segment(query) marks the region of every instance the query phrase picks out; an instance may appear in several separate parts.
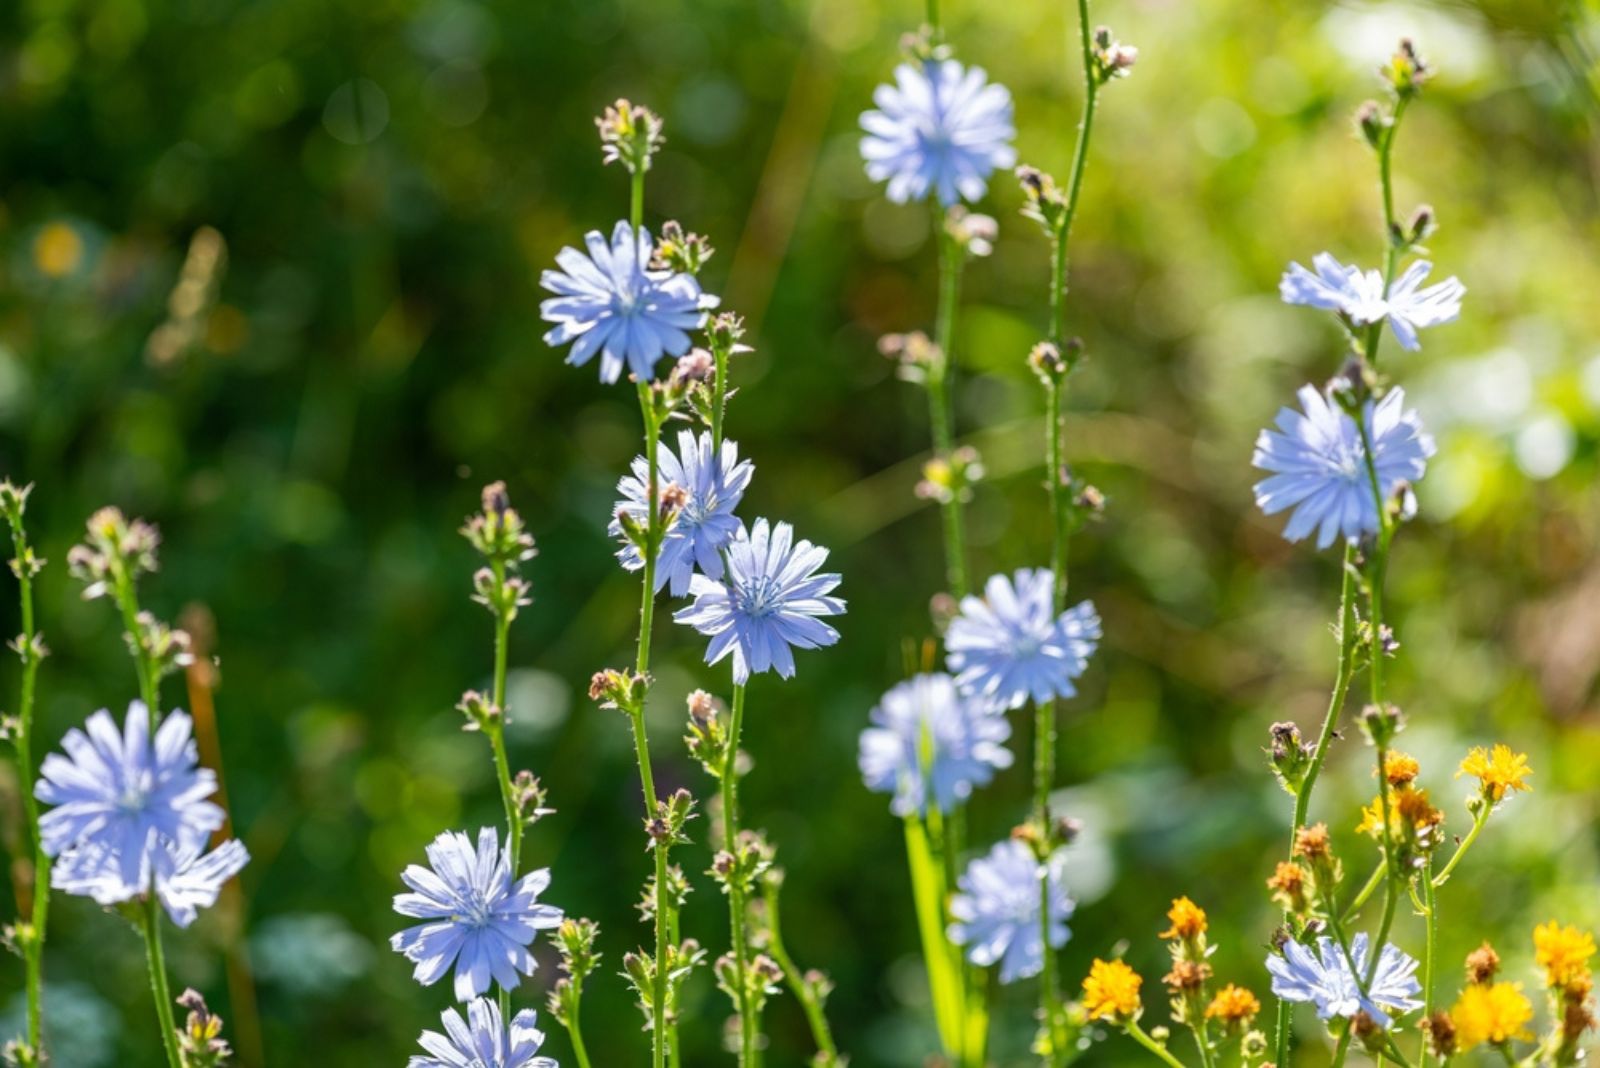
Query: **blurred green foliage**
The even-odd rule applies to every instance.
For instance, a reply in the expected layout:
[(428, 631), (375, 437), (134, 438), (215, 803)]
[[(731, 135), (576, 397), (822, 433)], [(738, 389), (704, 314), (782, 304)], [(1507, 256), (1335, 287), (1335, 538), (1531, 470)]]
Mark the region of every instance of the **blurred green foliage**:
[[(935, 283), (927, 211), (887, 204), (860, 172), (855, 121), (921, 10), (872, 0), (12, 0), (0, 21), (0, 468), (37, 486), (31, 513), (44, 573), (44, 738), (135, 692), (110, 613), (79, 600), (61, 562), (92, 508), (111, 502), (162, 526), (165, 557), (145, 602), (169, 619), (193, 601), (215, 614), (225, 768), (238, 823), (256, 859), (245, 873), (268, 1065), (398, 1065), (450, 995), (416, 987), (387, 944), (398, 872), (437, 831), (499, 818), (488, 755), (451, 706), (489, 673), (489, 620), (468, 598), (472, 552), (454, 532), (486, 480), (503, 477), (541, 543), (529, 570), (538, 599), (513, 630), (513, 760), (542, 774), (558, 812), (530, 837), (527, 855), (554, 868), (553, 902), (601, 921), (607, 973), (645, 936), (632, 905), (646, 868), (627, 730), (582, 695), (593, 669), (622, 663), (636, 622), (636, 581), (615, 566), (604, 530), (615, 480), (637, 448), (633, 394), (566, 367), (541, 341), (536, 275), (560, 247), (626, 213), (625, 176), (600, 167), (591, 116), (623, 94), (663, 112), (670, 144), (649, 179), (647, 218), (679, 218), (720, 245), (706, 283), (750, 319), (756, 353), (740, 360), (729, 431), (759, 468), (745, 511), (785, 517), (832, 550), (852, 606), (838, 648), (804, 656), (796, 682), (751, 687), (747, 816), (780, 843), (790, 950), (838, 980), (829, 1015), (858, 1065), (910, 1066), (933, 1047), (896, 821), (855, 775), (855, 736), (876, 696), (902, 675), (903, 638), (920, 641), (941, 572), (936, 517), (911, 494), (926, 437), (922, 401), (873, 350), (878, 333), (928, 326)], [(1125, 936), (1159, 1018), (1162, 911), (1181, 892), (1212, 911), (1219, 977), (1266, 990), (1259, 962), (1274, 919), (1262, 885), (1290, 815), (1259, 754), (1271, 720), (1319, 718), (1333, 664), (1334, 556), (1286, 545), (1250, 505), (1250, 443), (1296, 386), (1331, 375), (1341, 352), (1332, 324), (1275, 299), (1278, 271), (1323, 249), (1370, 264), (1380, 252), (1372, 162), (1347, 123), (1399, 33), (1413, 33), (1441, 73), (1404, 128), (1396, 166), (1400, 209), (1431, 201), (1442, 223), (1433, 258), (1470, 287), (1464, 317), (1393, 363), (1443, 447), (1394, 560), (1391, 605), (1404, 646), (1393, 686), (1412, 723), (1403, 739), (1460, 829), (1467, 786), (1449, 778), (1466, 745), (1501, 738), (1530, 753), (1538, 791), (1510, 807), (1445, 896), (1441, 975), (1485, 936), (1522, 968), (1536, 920), (1600, 924), (1593, 768), (1600, 757), (1600, 509), (1600, 278), (1593, 9), (1540, 0), (1396, 4), (1221, 0), (1106, 0), (1094, 13), (1141, 50), (1135, 75), (1107, 91), (1075, 242), (1069, 315), (1090, 356), (1071, 393), (1070, 455), (1111, 500), (1106, 521), (1077, 539), (1073, 584), (1102, 607), (1108, 638), (1063, 736), (1063, 805), (1088, 825), (1072, 865), (1080, 906), (1063, 965), (1070, 981)], [(960, 426), (989, 461), (970, 517), (979, 573), (1045, 559), (1039, 396), (1022, 360), (1043, 327), (1046, 250), (1002, 175), (987, 207), (1003, 224), (996, 254), (969, 270), (958, 339)], [(1022, 159), (1061, 174), (1078, 110), (1066, 4), (947, 4), (951, 39), (1016, 93)], [(116, 919), (75, 900), (58, 907), (46, 966), (92, 1064), (157, 1064), (138, 943)], [(724, 676), (699, 667), (700, 639), (664, 624), (653, 722), (658, 782), (708, 789), (681, 747), (681, 694)], [(592, 983), (585, 1017), (596, 1064), (638, 1064), (645, 1042), (620, 980)], [(1317, 805), (1363, 873), (1353, 828), (1371, 780), (1354, 734), (1340, 744)], [(204, 987), (227, 1017), (217, 924), (172, 939), (176, 983)], [(972, 806), (975, 846), (1003, 835), (1025, 812), (1025, 773), (1012, 771)], [(703, 976), (686, 1034), (688, 1064), (713, 1063), (725, 1004)], [(804, 1021), (787, 997), (770, 1010), (774, 1067), (802, 1063)], [(684, 924), (713, 948), (724, 943), (722, 902), (702, 878)], [(1005, 996), (999, 1054), (1021, 1064), (1031, 991)]]

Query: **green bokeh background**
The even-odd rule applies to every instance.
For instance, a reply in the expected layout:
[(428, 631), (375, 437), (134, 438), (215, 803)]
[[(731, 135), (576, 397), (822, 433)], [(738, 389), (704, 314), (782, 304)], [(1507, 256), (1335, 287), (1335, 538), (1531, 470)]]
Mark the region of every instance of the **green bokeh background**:
[[(921, 9), (877, 0), (20, 0), (0, 6), (0, 469), (37, 484), (29, 519), (44, 556), (41, 731), (46, 741), (135, 690), (110, 611), (79, 599), (62, 563), (92, 509), (111, 502), (161, 525), (164, 557), (145, 599), (164, 618), (201, 603), (217, 618), (221, 736), (233, 809), (256, 859), (244, 876), (267, 1065), (399, 1065), (448, 1001), (387, 948), (397, 874), (439, 830), (496, 821), (500, 812), (483, 739), (460, 732), (455, 698), (487, 681), (490, 622), (468, 598), (473, 556), (456, 531), (486, 480), (503, 477), (541, 545), (528, 571), (537, 598), (512, 635), (513, 762), (539, 772), (558, 811), (530, 836), (527, 854), (555, 871), (551, 901), (601, 921), (606, 965), (584, 1008), (596, 1065), (643, 1064), (646, 1040), (615, 967), (646, 936), (632, 905), (647, 868), (626, 723), (584, 698), (590, 672), (628, 659), (638, 593), (604, 533), (616, 479), (638, 447), (633, 393), (568, 367), (540, 341), (538, 273), (562, 246), (626, 213), (626, 176), (600, 164), (592, 117), (618, 95), (649, 103), (666, 117), (669, 143), (649, 179), (647, 219), (679, 218), (719, 246), (704, 280), (752, 325), (729, 427), (759, 471), (743, 511), (785, 518), (831, 549), (851, 605), (837, 648), (802, 656), (795, 681), (752, 686), (746, 812), (780, 844), (790, 950), (838, 982), (829, 1015), (856, 1065), (912, 1068), (933, 1048), (897, 822), (855, 774), (855, 734), (928, 625), (927, 602), (942, 580), (936, 515), (911, 495), (927, 436), (924, 399), (874, 349), (879, 333), (929, 326), (935, 277), (927, 210), (889, 205), (860, 171), (855, 122)], [(1162, 911), (1185, 892), (1212, 911), (1218, 976), (1266, 991), (1260, 960), (1274, 920), (1263, 888), (1290, 813), (1259, 754), (1272, 720), (1318, 720), (1333, 666), (1334, 554), (1286, 544), (1251, 505), (1251, 440), (1299, 385), (1335, 371), (1341, 344), (1332, 322), (1276, 301), (1278, 272), (1322, 249), (1370, 264), (1381, 254), (1373, 161), (1347, 121), (1401, 32), (1414, 34), (1440, 71), (1399, 140), (1400, 209), (1430, 201), (1443, 224), (1431, 253), (1470, 288), (1461, 322), (1428, 332), (1423, 353), (1385, 356), (1441, 443), (1392, 567), (1391, 606), (1403, 645), (1392, 688), (1411, 720), (1403, 740), (1460, 831), (1468, 785), (1450, 777), (1466, 746), (1502, 739), (1529, 753), (1538, 791), (1508, 807), (1444, 897), (1441, 997), (1452, 995), (1459, 957), (1487, 936), (1529, 982), (1530, 926), (1549, 917), (1600, 924), (1593, 768), (1600, 757), (1600, 516), (1594, 491), (1600, 427), (1600, 284), (1593, 9), (1542, 0), (1385, 4), (1282, 0), (1105, 0), (1094, 13), (1141, 50), (1135, 75), (1106, 91), (1075, 241), (1069, 318), (1090, 356), (1072, 388), (1069, 455), (1111, 505), (1074, 546), (1073, 587), (1102, 608), (1107, 637), (1062, 733), (1061, 805), (1086, 823), (1071, 866), (1080, 906), (1062, 965), (1070, 982), (1125, 940), (1159, 1021)], [(1039, 394), (1023, 358), (1043, 328), (1047, 248), (1003, 175), (985, 208), (1002, 223), (996, 253), (969, 270), (957, 343), (959, 429), (990, 468), (969, 515), (979, 573), (1045, 562)], [(159, 1063), (137, 938), (85, 901), (57, 906), (46, 967), (60, 1003), (60, 1068)], [(1079, 107), (1067, 4), (946, 4), (951, 40), (1015, 92), (1022, 159), (1063, 173)], [(702, 642), (662, 618), (652, 725), (658, 783), (709, 791), (680, 744), (683, 693), (727, 678), (698, 664)], [(192, 236), (204, 226), (226, 239), (226, 275), (176, 348), (153, 347)], [(1316, 805), (1363, 876), (1373, 847), (1351, 833), (1372, 779), (1355, 734), (1339, 743)], [(227, 930), (213, 916), (170, 941), (174, 974), (234, 1016), (218, 955)], [(1026, 811), (1026, 757), (972, 805), (973, 842), (999, 839)], [(688, 1065), (715, 1064), (725, 1002), (702, 975), (684, 1031)], [(807, 1035), (787, 996), (769, 1010), (773, 1068), (803, 1064)], [(726, 944), (722, 898), (703, 876), (683, 921), (715, 954)], [(1031, 986), (1002, 998), (998, 1059), (1022, 1065)], [(1105, 1066), (1137, 1056), (1117, 1041), (1088, 1054)], [(547, 958), (525, 1001), (539, 1005), (556, 969)], [(692, 872), (709, 864), (703, 841), (680, 854)], [(18, 963), (0, 971), (7, 998), (22, 985)]]

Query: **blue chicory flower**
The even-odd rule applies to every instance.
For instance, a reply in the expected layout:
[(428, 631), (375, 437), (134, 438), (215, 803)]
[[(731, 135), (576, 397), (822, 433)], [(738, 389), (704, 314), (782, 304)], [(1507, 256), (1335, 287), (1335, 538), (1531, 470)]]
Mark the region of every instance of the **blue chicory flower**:
[[(1292, 508), (1293, 513), (1283, 533), (1286, 540), (1299, 541), (1316, 529), (1318, 549), (1330, 546), (1338, 535), (1352, 540), (1381, 529), (1360, 427), (1335, 401), (1309, 384), (1297, 391), (1304, 413), (1285, 407), (1278, 413), (1276, 430), (1263, 430), (1257, 438), (1252, 465), (1272, 474), (1254, 486), (1256, 503), (1267, 516)], [(1368, 399), (1362, 416), (1372, 448), (1379, 490), (1386, 501), (1403, 485), (1419, 481), (1437, 448), (1414, 410), (1404, 410), (1404, 390), (1395, 387), (1376, 403)]]
[(943, 813), (970, 796), (974, 787), (988, 784), (996, 770), (1010, 767), (1014, 758), (1004, 744), (1012, 731), (1005, 717), (985, 709), (980, 702), (961, 694), (950, 675), (922, 673), (890, 689), (871, 713), (871, 725), (860, 736), (859, 766), (868, 789), (894, 795), (890, 809), (900, 817), (925, 814), (930, 801)]
[[(950, 910), (954, 921), (947, 932), (952, 942), (965, 947), (967, 959), (981, 968), (1000, 963), (1000, 982), (1006, 984), (1038, 974), (1043, 968), (1043, 943), (1040, 918), (1040, 864), (1029, 847), (1011, 838), (995, 845), (986, 856), (972, 860), (958, 882), (959, 892), (951, 898)], [(1063, 882), (1064, 853), (1058, 851), (1047, 866), (1051, 948), (1059, 948), (1071, 937), (1067, 922), (1075, 907)]]
[(692, 627), (710, 639), (704, 661), (712, 665), (731, 655), (734, 681), (742, 686), (751, 674), (773, 670), (786, 679), (794, 674), (793, 648), (810, 649), (835, 644), (839, 632), (818, 618), (843, 614), (846, 602), (830, 595), (840, 584), (839, 574), (817, 572), (827, 559), (827, 550), (804, 540), (794, 541), (791, 525), (782, 522), (769, 526), (767, 519), (757, 519), (748, 532), (742, 526), (726, 549), (726, 571), (721, 581), (699, 573), (692, 578), (689, 591), (695, 602), (673, 614), (675, 621)]
[(528, 948), (539, 930), (558, 927), (563, 917), (560, 909), (536, 901), (550, 883), (549, 869), (540, 869), (513, 881), (509, 853), (501, 849), (495, 828), (480, 829), (476, 847), (464, 832), (443, 832), (426, 848), (430, 867), (409, 865), (400, 878), (413, 891), (396, 895), (393, 907), (402, 915), (429, 921), (394, 934), (390, 945), (416, 964), (414, 979), (423, 985), (433, 985), (453, 966), (455, 998), (465, 1002), (490, 990), (491, 981), (508, 990), (519, 985), (521, 975), (532, 975), (537, 965)]
[(115, 862), (115, 870), (107, 874), (136, 894), (151, 886), (152, 874), (169, 848), (200, 847), (224, 821), (223, 810), (208, 799), (217, 789), (214, 772), (200, 767), (189, 715), (177, 710), (168, 715), (151, 738), (149, 712), (141, 702), (131, 703), (121, 731), (107, 710), (91, 714), (83, 730), (70, 729), (61, 742), (66, 755), (51, 754), (43, 760), (34, 796), (53, 808), (39, 819), (43, 850), (54, 858), (74, 849), (93, 854), (99, 864)]
[(694, 275), (650, 268), (654, 245), (648, 231), (640, 229), (636, 236), (629, 222), (619, 220), (608, 243), (599, 230), (585, 235), (587, 254), (568, 246), (557, 255), (558, 270), (545, 270), (540, 285), (557, 296), (541, 302), (541, 317), (556, 325), (543, 336), (547, 344), (558, 347), (572, 343), (566, 363), (583, 366), (599, 352), (601, 381), (615, 383), (625, 368), (640, 381), (654, 380), (656, 363), (665, 355), (682, 355), (690, 346), (689, 331), (704, 325), (707, 310), (716, 306), (719, 299), (703, 293)]
[(887, 182), (888, 199), (900, 203), (924, 199), (932, 192), (946, 208), (963, 198), (975, 202), (984, 195), (990, 173), (1016, 163), (1012, 99), (1005, 86), (989, 82), (982, 68), (966, 68), (953, 59), (930, 59), (918, 64), (905, 63), (895, 69), (895, 84), (879, 85), (873, 96), (879, 109), (863, 113), (860, 122), (866, 133), (859, 146), (870, 179)]
[(1348, 960), (1343, 949), (1327, 936), (1319, 937), (1315, 956), (1306, 946), (1292, 940), (1284, 944), (1281, 955), (1273, 953), (1266, 958), (1273, 993), (1284, 1000), (1313, 1003), (1321, 1020), (1337, 1017), (1349, 1018), (1364, 1010), (1381, 1027), (1388, 1028), (1391, 1021), (1384, 1008), (1403, 1014), (1419, 1007), (1422, 1003), (1411, 996), (1422, 989), (1414, 976), (1419, 963), (1391, 944), (1386, 944), (1379, 956), (1368, 992), (1363, 994), (1358, 977), (1365, 978), (1368, 968), (1369, 939), (1365, 931), (1353, 937)]
[(1020, 569), (1011, 576), (996, 574), (986, 581), (983, 598), (969, 595), (960, 603), (960, 614), (949, 624), (945, 639), (948, 668), (963, 691), (981, 700), (987, 709), (1004, 710), (1020, 707), (1031, 697), (1036, 703), (1076, 694), (1074, 680), (1083, 673), (1101, 635), (1100, 619), (1088, 600), (1058, 615), (1053, 610), (1054, 576), (1049, 569)]
[(513, 1017), (509, 1029), (505, 1027), (499, 1006), (492, 999), (478, 998), (468, 1003), (466, 1020), (454, 1009), (446, 1010), (441, 1017), (445, 1033), (423, 1031), (418, 1041), (428, 1055), (411, 1057), (408, 1068), (559, 1068), (554, 1059), (537, 1055), (545, 1037), (536, 1027), (537, 1014), (532, 1010), (522, 1010)]
[(1417, 330), (1453, 321), (1459, 316), (1465, 286), (1455, 277), (1425, 288), (1421, 286), (1433, 266), (1426, 259), (1413, 262), (1386, 290), (1382, 272), (1343, 265), (1325, 251), (1313, 257), (1313, 271), (1293, 262), (1280, 280), (1280, 296), (1284, 302), (1335, 311), (1359, 326), (1387, 320), (1398, 343), (1411, 352), (1421, 348)]
[[(672, 596), (681, 597), (687, 593), (696, 569), (714, 580), (723, 577), (722, 553), (741, 527), (734, 513), (754, 473), (752, 462), (739, 460), (737, 443), (724, 440), (720, 452), (714, 448), (709, 431), (697, 435), (687, 430), (679, 432), (677, 453), (663, 444), (659, 447), (657, 491), (672, 483), (682, 489), (688, 499), (662, 540), (654, 583), (657, 591), (670, 583)], [(618, 490), (622, 497), (615, 510), (644, 523), (648, 516), (649, 465), (646, 457), (635, 457), (631, 474), (619, 481)], [(618, 558), (629, 572), (643, 569), (643, 556), (631, 541), (618, 552)], [(622, 524), (614, 518), (607, 532), (613, 537), (622, 537)]]

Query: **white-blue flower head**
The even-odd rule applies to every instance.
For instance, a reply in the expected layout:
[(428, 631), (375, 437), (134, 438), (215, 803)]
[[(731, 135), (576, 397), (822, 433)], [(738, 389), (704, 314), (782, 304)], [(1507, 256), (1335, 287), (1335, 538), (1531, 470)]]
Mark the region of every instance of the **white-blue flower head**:
[(838, 641), (838, 632), (819, 618), (843, 614), (846, 602), (831, 595), (841, 582), (838, 573), (818, 573), (829, 553), (805, 540), (795, 541), (790, 524), (757, 519), (747, 532), (742, 526), (726, 549), (726, 569), (721, 581), (697, 573), (689, 584), (694, 603), (676, 612), (673, 618), (710, 638), (704, 661), (712, 665), (731, 655), (733, 680), (742, 685), (755, 673), (774, 671), (786, 679), (794, 674), (793, 650), (825, 647)]
[[(1299, 541), (1316, 530), (1318, 548), (1327, 548), (1339, 535), (1351, 540), (1380, 530), (1379, 516), (1360, 427), (1335, 401), (1309, 384), (1297, 392), (1304, 412), (1281, 408), (1274, 429), (1263, 430), (1257, 438), (1252, 465), (1271, 474), (1254, 486), (1256, 503), (1266, 515), (1294, 509), (1283, 535), (1290, 541)], [(1404, 390), (1395, 387), (1376, 403), (1368, 399), (1362, 413), (1372, 448), (1379, 489), (1386, 501), (1402, 483), (1419, 481), (1436, 449), (1415, 411), (1404, 409)]]
[(1305, 946), (1292, 940), (1285, 943), (1281, 954), (1269, 954), (1265, 964), (1272, 977), (1272, 992), (1283, 1000), (1314, 1003), (1320, 1019), (1349, 1018), (1364, 1010), (1382, 1028), (1389, 1028), (1391, 1020), (1384, 1009), (1404, 1014), (1423, 1004), (1412, 996), (1422, 989), (1414, 976), (1419, 963), (1391, 944), (1385, 945), (1379, 956), (1372, 982), (1364, 995), (1357, 977), (1365, 978), (1368, 968), (1369, 937), (1363, 932), (1353, 936), (1348, 960), (1343, 949), (1327, 936), (1319, 938), (1315, 955)]
[(961, 689), (993, 710), (1016, 709), (1031, 699), (1039, 703), (1076, 694), (1074, 681), (1083, 673), (1101, 635), (1101, 623), (1092, 603), (1085, 601), (1058, 615), (1053, 610), (1054, 576), (1049, 569), (1020, 569), (1011, 576), (996, 574), (987, 580), (982, 598), (970, 594), (961, 601), (959, 615), (950, 623), (945, 638), (947, 665)]
[[(981, 968), (1000, 963), (1000, 981), (1006, 984), (1038, 974), (1043, 966), (1044, 953), (1040, 919), (1041, 897), (1041, 866), (1029, 847), (1018, 841), (1010, 839), (996, 844), (986, 856), (972, 860), (958, 882), (959, 891), (951, 900), (950, 910), (954, 921), (947, 932), (952, 942), (965, 947), (967, 959)], [(1050, 947), (1059, 948), (1071, 937), (1067, 922), (1075, 907), (1063, 883), (1064, 853), (1056, 852), (1048, 866), (1048, 895), (1050, 911)]]
[(1012, 729), (1004, 716), (989, 711), (979, 702), (962, 694), (950, 675), (924, 673), (891, 688), (871, 712), (871, 726), (861, 733), (858, 763), (868, 789), (894, 795), (890, 808), (897, 816), (924, 815), (930, 802), (944, 813), (969, 797), (974, 788), (990, 782), (996, 770), (1010, 767), (1014, 758), (1005, 745)]
[(536, 901), (550, 883), (549, 869), (540, 869), (513, 881), (509, 855), (500, 848), (496, 829), (480, 829), (476, 847), (464, 832), (443, 832), (426, 848), (430, 867), (409, 865), (400, 878), (412, 891), (396, 895), (393, 906), (401, 915), (428, 921), (392, 935), (391, 946), (415, 963), (414, 978), (423, 985), (432, 985), (454, 966), (454, 991), (458, 1000), (467, 1001), (489, 990), (492, 981), (509, 990), (519, 985), (521, 975), (531, 975), (537, 966), (528, 948), (539, 930), (558, 927), (563, 917), (560, 909)]
[(932, 194), (947, 208), (963, 198), (975, 202), (983, 197), (991, 173), (1015, 165), (1013, 103), (1006, 87), (989, 81), (983, 68), (967, 68), (953, 59), (930, 59), (901, 65), (895, 71), (895, 84), (879, 85), (873, 96), (878, 109), (862, 114), (860, 122), (866, 134), (859, 145), (868, 175), (875, 181), (886, 181), (888, 199), (900, 203), (924, 199)]
[(717, 305), (718, 298), (704, 293), (693, 275), (649, 268), (654, 246), (648, 230), (635, 232), (626, 220), (616, 223), (609, 244), (599, 230), (585, 235), (587, 253), (568, 246), (557, 255), (558, 270), (545, 270), (540, 285), (557, 295), (541, 303), (541, 316), (556, 325), (544, 335), (545, 342), (555, 347), (571, 344), (566, 363), (581, 366), (600, 353), (600, 379), (607, 384), (617, 382), (625, 368), (640, 381), (653, 381), (657, 362), (665, 355), (679, 356), (690, 348), (689, 332), (704, 325), (707, 311)]
[(80, 864), (80, 871), (98, 870), (109, 894), (113, 884), (127, 891), (120, 901), (147, 890), (173, 849), (199, 848), (224, 821), (223, 811), (208, 799), (217, 787), (212, 771), (199, 767), (190, 717), (178, 710), (168, 715), (151, 738), (148, 709), (141, 703), (133, 702), (121, 731), (106, 709), (95, 712), (82, 729), (69, 730), (61, 743), (66, 755), (50, 754), (43, 763), (34, 796), (53, 808), (40, 819), (41, 844), (47, 854), (58, 857), (76, 849), (95, 862)]
[(497, 1002), (481, 997), (469, 1002), (465, 1019), (454, 1009), (446, 1010), (441, 1017), (445, 1033), (423, 1031), (418, 1042), (428, 1054), (411, 1056), (408, 1068), (559, 1068), (553, 1058), (537, 1056), (546, 1036), (536, 1028), (537, 1016), (533, 1010), (522, 1010), (514, 1016), (508, 1030)]
[[(679, 432), (677, 453), (663, 444), (659, 448), (657, 490), (674, 483), (685, 492), (687, 500), (662, 541), (656, 567), (655, 584), (657, 591), (670, 584), (672, 596), (681, 597), (687, 594), (696, 569), (715, 580), (723, 576), (722, 554), (741, 527), (734, 513), (753, 476), (753, 463), (739, 460), (737, 443), (724, 440), (720, 451), (714, 448), (710, 432), (695, 433), (685, 430)], [(646, 457), (635, 457), (631, 473), (617, 484), (621, 498), (614, 513), (625, 513), (644, 524), (648, 515), (649, 466)], [(629, 542), (617, 554), (625, 569), (635, 572), (644, 566), (638, 547)], [(614, 519), (608, 530), (612, 537), (622, 536), (622, 524)]]
[(1432, 286), (1421, 287), (1433, 265), (1426, 259), (1414, 262), (1385, 289), (1382, 272), (1343, 265), (1325, 251), (1313, 257), (1313, 271), (1293, 262), (1280, 280), (1280, 295), (1284, 302), (1335, 311), (1359, 326), (1387, 320), (1398, 343), (1411, 352), (1421, 348), (1417, 330), (1456, 320), (1467, 288), (1454, 276)]

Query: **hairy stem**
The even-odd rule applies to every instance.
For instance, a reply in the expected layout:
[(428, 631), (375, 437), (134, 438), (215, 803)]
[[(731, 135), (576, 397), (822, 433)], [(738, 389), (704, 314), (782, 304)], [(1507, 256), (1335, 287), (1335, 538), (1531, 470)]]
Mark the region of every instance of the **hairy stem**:
[[(499, 714), (496, 727), (489, 732), (507, 823), (507, 842), (513, 878), (520, 874), (520, 858), (524, 826), (516, 799), (504, 734), (508, 713), (505, 707), (510, 619), (510, 612), (502, 610), (496, 614), (492, 702)], [(497, 589), (505, 585), (505, 564), (497, 559), (492, 564)]]
[[(660, 540), (659, 429), (649, 383), (640, 382), (637, 387), (644, 429), (647, 466), (646, 499), (646, 544), (643, 556), (641, 604), (635, 669), (641, 677), (648, 677), (656, 590), (655, 581)], [(653, 984), (652, 1026), (653, 1068), (665, 1068), (669, 1040), (666, 1007), (667, 986), (666, 957), (670, 902), (667, 876), (667, 844), (655, 843), (655, 894), (654, 923), (656, 967)], [(631, 713), (646, 819), (654, 818), (659, 803), (652, 772), (643, 704)], [(642, 203), (642, 174), (635, 174), (634, 199), (636, 211)]]
[(145, 941), (148, 970), (159, 1025), (170, 1068), (183, 1068), (177, 1041), (177, 1035), (160, 931), (160, 904), (152, 893), (145, 898), (142, 928)]
[(34, 611), (33, 580), (33, 560), (19, 513), (11, 532), (14, 552), (14, 569), (19, 581), (19, 597), (22, 632), (17, 646), (22, 663), (18, 709), (16, 745), (19, 782), (27, 823), (27, 835), (33, 854), (33, 881), (30, 924), (33, 930), (24, 947), (28, 1045), (42, 1055), (42, 956), (47, 927), (50, 896), (50, 859), (43, 850), (39, 828), (40, 816), (39, 805), (34, 793), (33, 735), (36, 680), (40, 659)]
[(565, 1024), (579, 1068), (592, 1068), (582, 1034), (579, 1014), (582, 996), (582, 979), (575, 976), (572, 980), (573, 986), (573, 997), (570, 1018)]
[[(1423, 961), (1423, 994), (1424, 1002), (1422, 1019), (1426, 1021), (1432, 1017), (1434, 1008), (1434, 984), (1437, 950), (1437, 897), (1432, 875), (1432, 856), (1430, 852), (1424, 865), (1422, 874), (1423, 902), (1425, 913), (1425, 943)], [(1423, 1044), (1418, 1064), (1426, 1068), (1430, 1055), (1426, 1044)]]
[(121, 613), (131, 656), (134, 662), (142, 701), (147, 709), (151, 734), (154, 734), (159, 722), (159, 696), (156, 670), (142, 649), (139, 637), (139, 607), (134, 582), (120, 558), (113, 560), (113, 593)]
[[(728, 882), (731, 933), (736, 967), (737, 1004), (740, 1026), (740, 1064), (746, 1068), (754, 1063), (757, 1027), (749, 1001), (749, 954), (747, 942), (747, 908), (742, 874), (736, 873)], [(733, 688), (727, 757), (720, 783), (725, 851), (733, 856), (738, 856), (738, 756), (745, 701), (745, 685), (736, 683)]]

